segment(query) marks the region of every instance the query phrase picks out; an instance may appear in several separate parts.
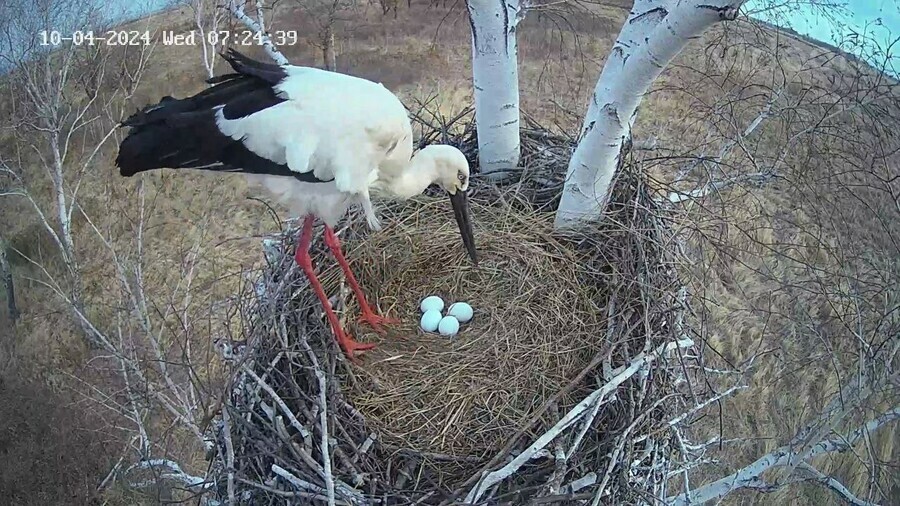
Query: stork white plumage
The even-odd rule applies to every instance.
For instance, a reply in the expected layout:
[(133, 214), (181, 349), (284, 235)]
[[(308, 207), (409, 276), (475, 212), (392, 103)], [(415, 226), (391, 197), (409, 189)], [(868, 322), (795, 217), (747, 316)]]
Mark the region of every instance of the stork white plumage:
[(370, 198), (374, 196), (405, 199), (421, 193), (433, 183), (448, 191), (466, 250), (473, 261), (477, 261), (466, 201), (470, 172), (466, 158), (455, 146), (431, 145), (413, 154), (413, 135), (408, 111), (394, 94), (380, 84), (347, 75), (306, 67), (262, 63), (231, 50), (222, 55), (236, 72), (207, 80), (213, 86), (184, 100), (167, 97), (127, 118), (121, 125), (133, 128), (121, 144), (116, 162), (122, 176), (132, 176), (140, 172), (162, 168), (241, 172), (261, 183), (298, 216), (305, 217), (295, 257), (321, 301), (338, 343), (352, 360), (355, 352), (370, 349), (375, 345), (355, 342), (341, 327), (316, 276), (308, 251), (316, 216), (325, 222), (325, 242), (340, 264), (358, 300), (363, 315), (359, 318), (383, 333), (381, 325), (397, 321), (374, 314), (342, 254), (333, 227), (352, 205), (361, 205), (371, 229), (380, 229)]

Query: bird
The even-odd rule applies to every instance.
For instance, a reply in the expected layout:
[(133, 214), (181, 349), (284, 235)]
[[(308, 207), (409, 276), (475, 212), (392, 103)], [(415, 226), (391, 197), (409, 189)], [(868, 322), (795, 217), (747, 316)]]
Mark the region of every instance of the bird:
[(400, 322), (374, 313), (342, 252), (334, 228), (351, 207), (361, 207), (370, 230), (377, 231), (382, 227), (373, 208), (372, 197), (399, 200), (411, 198), (435, 185), (448, 193), (466, 253), (476, 266), (478, 262), (467, 197), (471, 171), (466, 157), (456, 146), (435, 143), (414, 151), (410, 114), (397, 96), (380, 83), (350, 75), (311, 67), (261, 62), (230, 48), (221, 54), (233, 71), (207, 79), (209, 87), (186, 98), (162, 97), (159, 102), (140, 109), (119, 124), (131, 129), (120, 143), (115, 165), (123, 178), (157, 169), (193, 170), (242, 173), (268, 190), (303, 221), (294, 258), (303, 271), (320, 302), (339, 346), (351, 361), (356, 361), (357, 353), (373, 349), (375, 344), (358, 342), (340, 324), (313, 267), (309, 252), (316, 218), (324, 223), (324, 241), (336, 259), (360, 304), (360, 320), (382, 334), (385, 326)]

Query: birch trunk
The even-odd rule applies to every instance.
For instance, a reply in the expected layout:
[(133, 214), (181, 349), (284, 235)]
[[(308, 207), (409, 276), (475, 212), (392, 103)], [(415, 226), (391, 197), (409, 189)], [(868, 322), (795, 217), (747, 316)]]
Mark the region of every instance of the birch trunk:
[(246, 0), (231, 0), (227, 8), (244, 26), (255, 34), (258, 34), (264, 49), (269, 56), (279, 65), (286, 65), (289, 63), (288, 59), (284, 56), (271, 39), (265, 27), (261, 3), (257, 0), (257, 10), (259, 19), (254, 19), (245, 12)]
[(473, 55), (472, 59), (476, 123), (481, 173), (493, 180), (500, 180), (507, 176), (519, 164), (520, 150), (519, 125), (520, 121), (517, 59), (516, 26), (525, 13), (518, 0), (467, 0), (472, 36)]
[(598, 218), (604, 210), (623, 145), (630, 137), (637, 109), (643, 97), (663, 70), (686, 45), (718, 22), (735, 19), (743, 0), (637, 0), (601, 72), (585, 117), (580, 140), (568, 166), (566, 182), (555, 221), (555, 229), (571, 228), (584, 221)]
[(206, 70), (208, 79), (215, 77), (215, 67), (219, 35), (219, 26), (222, 19), (222, 12), (215, 3), (208, 0), (192, 0), (189, 5), (194, 11), (195, 16), (194, 21), (201, 38), (200, 44), (202, 51), (202, 56), (204, 67)]

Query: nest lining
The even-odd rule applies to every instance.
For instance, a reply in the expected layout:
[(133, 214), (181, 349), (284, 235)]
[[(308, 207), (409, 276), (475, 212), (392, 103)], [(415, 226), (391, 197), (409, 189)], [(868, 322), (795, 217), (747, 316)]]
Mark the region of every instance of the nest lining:
[[(447, 455), (481, 457), (500, 449), (512, 432), (584, 367), (600, 346), (606, 327), (606, 283), (584, 271), (574, 248), (552, 237), (552, 213), (543, 213), (477, 198), (470, 203), (480, 259), (477, 267), (465, 256), (449, 204), (445, 198), (421, 198), (390, 207), (383, 231), (342, 241), (359, 281), (384, 312), (403, 321), (383, 337), (363, 325), (355, 327), (357, 339), (378, 343), (377, 349), (366, 354), (356, 372), (357, 381), (345, 394), (390, 446)], [(475, 317), (452, 339), (418, 329), (420, 299), (435, 293), (447, 302), (466, 301), (476, 309)], [(329, 293), (338, 293), (341, 275), (333, 260), (324, 258), (322, 278)], [(354, 322), (358, 309), (352, 297), (345, 321)]]

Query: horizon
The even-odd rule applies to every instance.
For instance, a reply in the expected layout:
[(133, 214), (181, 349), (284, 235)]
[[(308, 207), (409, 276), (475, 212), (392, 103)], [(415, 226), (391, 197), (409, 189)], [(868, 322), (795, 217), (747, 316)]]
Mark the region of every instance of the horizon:
[[(844, 0), (842, 8), (836, 9), (814, 6), (816, 0), (798, 0), (801, 5), (786, 6), (782, 4), (773, 8), (771, 0), (749, 0), (742, 5), (741, 12), (751, 19), (760, 20), (780, 28), (787, 28), (801, 35), (840, 49), (858, 57), (874, 67), (894, 76), (900, 75), (900, 58), (887, 49), (900, 37), (900, 4), (895, 0)], [(124, 22), (131, 21), (178, 6), (179, 0), (146, 0), (139, 2), (128, 0), (115, 0), (106, 4), (107, 22)], [(4, 72), (3, 63), (0, 61), (0, 72)]]
[(862, 59), (874, 67), (896, 76), (900, 67), (900, 60), (891, 48), (900, 36), (900, 5), (894, 0), (844, 0), (842, 8), (833, 9), (809, 5), (790, 7), (768, 8), (769, 0), (748, 0), (741, 9), (753, 19), (758, 19), (782, 28), (788, 28), (799, 34), (838, 48)]
[[(842, 9), (830, 9), (813, 5), (817, 0), (796, 0), (793, 7), (770, 7), (772, 0), (749, 0), (743, 4), (741, 11), (753, 19), (758, 19), (779, 27), (791, 29), (799, 34), (838, 48), (861, 58), (878, 69), (882, 69), (896, 76), (900, 67), (899, 57), (885, 51), (900, 35), (900, 5), (894, 0), (833, 0), (844, 5)], [(147, 0), (140, 4), (126, 0), (118, 0), (124, 7), (126, 19), (135, 19), (161, 11), (176, 5), (178, 0)]]

